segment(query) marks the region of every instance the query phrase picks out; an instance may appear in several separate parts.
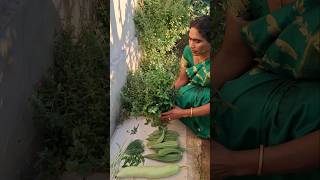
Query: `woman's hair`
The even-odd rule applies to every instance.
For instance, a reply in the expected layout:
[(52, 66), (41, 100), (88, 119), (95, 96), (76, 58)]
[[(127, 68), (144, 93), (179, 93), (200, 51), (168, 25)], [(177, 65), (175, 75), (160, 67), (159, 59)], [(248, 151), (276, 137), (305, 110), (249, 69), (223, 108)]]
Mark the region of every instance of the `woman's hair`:
[(204, 38), (210, 43), (212, 39), (212, 18), (209, 16), (201, 16), (194, 19), (194, 20), (190, 22), (190, 28), (196, 28), (198, 31), (202, 36)]

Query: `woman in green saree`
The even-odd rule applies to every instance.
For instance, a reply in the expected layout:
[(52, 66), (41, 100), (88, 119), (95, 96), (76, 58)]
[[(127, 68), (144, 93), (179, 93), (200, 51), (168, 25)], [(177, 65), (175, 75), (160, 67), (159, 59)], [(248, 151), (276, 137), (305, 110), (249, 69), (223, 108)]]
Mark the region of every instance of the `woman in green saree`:
[[(230, 10), (228, 14), (225, 41), (222, 48), (213, 61), (213, 87), (216, 91), (213, 106), (216, 135), (213, 144), (212, 164), (214, 177), (218, 179), (222, 177), (230, 177), (227, 179), (273, 179), (277, 180), (294, 179), (320, 179), (320, 50), (319, 42), (320, 34), (320, 0), (293, 0), (289, 1), (271, 0), (252, 0), (250, 1), (241, 1), (246, 9), (246, 20), (238, 19)], [(227, 35), (231, 32), (230, 26), (234, 33), (232, 41), (239, 44), (236, 50), (231, 50)]]
[(210, 44), (211, 30), (211, 16), (203, 16), (197, 18), (190, 23), (189, 40), (189, 44), (184, 49), (180, 65), (180, 72), (178, 77), (173, 86), (176, 89), (178, 89), (178, 94), (176, 97), (176, 106), (170, 111), (162, 113), (161, 120), (174, 120), (179, 119), (196, 134), (200, 138), (210, 138), (210, 60), (210, 56), (211, 48)]

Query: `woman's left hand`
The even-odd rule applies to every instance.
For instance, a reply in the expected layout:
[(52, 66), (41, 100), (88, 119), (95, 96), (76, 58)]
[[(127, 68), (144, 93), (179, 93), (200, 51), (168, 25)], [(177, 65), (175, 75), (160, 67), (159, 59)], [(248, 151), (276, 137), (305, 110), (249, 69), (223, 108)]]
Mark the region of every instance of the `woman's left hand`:
[(173, 106), (175, 107), (169, 111), (162, 113), (160, 119), (162, 120), (166, 120), (168, 121), (180, 119), (182, 117), (184, 117), (185, 113), (185, 109), (183, 109), (177, 106)]

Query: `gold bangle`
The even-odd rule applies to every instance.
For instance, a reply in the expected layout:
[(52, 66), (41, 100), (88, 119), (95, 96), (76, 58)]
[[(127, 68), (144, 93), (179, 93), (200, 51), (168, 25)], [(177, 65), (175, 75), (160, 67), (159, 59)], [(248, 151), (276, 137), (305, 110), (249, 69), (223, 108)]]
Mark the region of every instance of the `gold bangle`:
[(261, 143), (260, 145), (259, 156), (259, 167), (257, 173), (258, 176), (261, 176), (262, 172), (263, 160), (264, 147)]
[(193, 108), (191, 106), (190, 113), (190, 117), (193, 117)]

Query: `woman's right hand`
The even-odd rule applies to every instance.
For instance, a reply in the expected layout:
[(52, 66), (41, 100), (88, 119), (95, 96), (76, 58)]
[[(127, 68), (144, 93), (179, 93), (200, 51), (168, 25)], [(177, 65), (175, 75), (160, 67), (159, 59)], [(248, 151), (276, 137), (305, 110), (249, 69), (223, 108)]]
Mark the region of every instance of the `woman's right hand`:
[(183, 109), (177, 106), (174, 106), (174, 108), (167, 112), (162, 113), (160, 119), (163, 120), (167, 121), (176, 120), (186, 116), (187, 112), (186, 111), (188, 110), (184, 109)]

